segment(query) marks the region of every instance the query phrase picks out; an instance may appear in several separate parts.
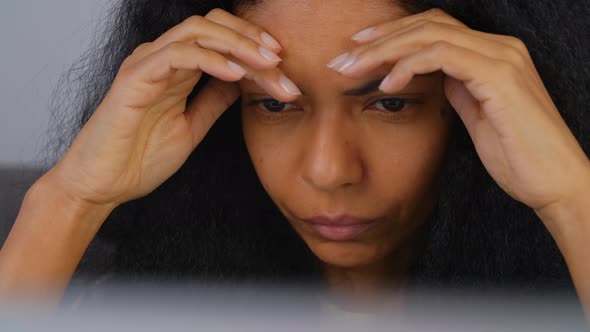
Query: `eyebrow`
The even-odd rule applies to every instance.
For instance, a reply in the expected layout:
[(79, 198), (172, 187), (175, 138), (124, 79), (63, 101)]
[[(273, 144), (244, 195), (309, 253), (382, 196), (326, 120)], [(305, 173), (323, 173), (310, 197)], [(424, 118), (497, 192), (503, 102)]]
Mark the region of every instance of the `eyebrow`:
[[(377, 79), (368, 82), (356, 88), (351, 89), (343, 92), (343, 95), (348, 96), (361, 96), (380, 91), (379, 87), (386, 76), (384, 76)], [(417, 80), (423, 79), (427, 79), (435, 76), (436, 72), (431, 73), (415, 75), (412, 81)]]
[(342, 95), (349, 96), (361, 96), (369, 94), (374, 92), (379, 91), (379, 87), (381, 83), (385, 77), (383, 77), (383, 78), (372, 80), (366, 83), (359, 87), (344, 91)]
[[(361, 96), (366, 95), (379, 90), (379, 87), (382, 81), (385, 77), (377, 79), (376, 79), (365, 83), (359, 87), (344, 91), (342, 94), (346, 96)], [(306, 91), (299, 86), (301, 85), (297, 85), (300, 87), (300, 91), (302, 92), (302, 95), (307, 95)]]
[[(371, 94), (371, 93), (380, 91), (379, 87), (381, 83), (386, 76), (369, 81), (358, 87), (344, 91), (341, 95), (348, 96), (357, 96), (355, 97)], [(435, 75), (435, 73), (431, 73), (427, 74), (414, 75), (414, 79), (427, 78), (431, 77)], [(298, 84), (297, 85), (304, 96), (307, 95), (306, 90), (300, 87), (302, 86)]]

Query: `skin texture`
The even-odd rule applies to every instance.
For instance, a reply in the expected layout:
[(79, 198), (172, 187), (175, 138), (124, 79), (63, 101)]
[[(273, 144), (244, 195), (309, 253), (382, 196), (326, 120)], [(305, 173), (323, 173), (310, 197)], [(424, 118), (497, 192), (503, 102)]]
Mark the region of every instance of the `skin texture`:
[[(492, 35), (471, 30), (442, 11), (433, 10), (406, 18), (394, 5), (376, 2), (369, 6), (360, 1), (318, 1), (292, 2), (268, 1), (241, 14), (256, 24), (252, 24), (217, 9), (204, 17), (192, 17), (150, 43), (142, 44), (123, 64), (106, 97), (74, 141), (66, 156), (30, 189), (12, 231), (0, 253), (0, 291), (23, 290), (32, 292), (65, 287), (89, 242), (114, 207), (150, 193), (179, 168), (223, 111), (243, 93), (244, 134), (254, 165), (266, 190), (316, 255), (326, 263), (328, 280), (343, 288), (365, 290), (392, 278), (402, 280), (419, 240), (419, 229), (436, 198), (436, 173), (444, 152), (453, 113), (447, 111), (445, 96), (463, 122), (487, 171), (505, 192), (534, 210), (555, 240), (566, 261), (587, 314), (590, 310), (590, 264), (586, 256), (590, 241), (590, 163), (557, 110), (538, 75), (524, 43), (512, 37)], [(327, 241), (300, 222), (303, 217), (344, 214), (377, 220), (371, 228), (353, 241)], [(373, 96), (342, 96), (342, 92), (387, 76), (381, 87), (381, 97), (411, 93), (420, 103), (411, 103), (402, 111), (391, 114), (375, 107)], [(266, 114), (251, 98), (268, 95), (291, 104), (286, 113)], [(187, 105), (188, 96), (204, 71), (215, 78)], [(266, 44), (261, 26), (278, 39), (280, 46)], [(370, 26), (376, 28), (353, 41), (352, 35)], [(262, 54), (270, 52), (278, 53), (282, 59)], [(271, 49), (261, 53), (259, 46), (264, 45)]]
[[(280, 112), (269, 112), (269, 102), (261, 103), (257, 100), (273, 98), (251, 80), (240, 81), (243, 109), (243, 126), (246, 144), (259, 178), (272, 199), (313, 252), (326, 264), (328, 277), (332, 283), (354, 289), (386, 285), (385, 280), (402, 280), (416, 248), (420, 243), (420, 227), (431, 211), (436, 195), (436, 176), (446, 145), (452, 113), (446, 112), (442, 86), (442, 75), (434, 74), (417, 77), (403, 89), (390, 95), (377, 90), (351, 97), (344, 92), (380, 80), (387, 74), (379, 67), (364, 77), (349, 79), (325, 66), (331, 59), (355, 45), (349, 36), (371, 25), (399, 19), (405, 13), (389, 3), (374, 3), (369, 6), (363, 1), (313, 1), (290, 3), (286, 1), (264, 2), (243, 14), (244, 18), (268, 30), (279, 42), (283, 48), (280, 54), (283, 60), (279, 66), (305, 94), (279, 107)], [(327, 239), (302, 220), (317, 216), (330, 216), (345, 215), (376, 220), (375, 224), (356, 238), (344, 241)], [(418, 99), (395, 113), (377, 103), (384, 98), (409, 98)], [(334, 5), (343, 9), (335, 12)]]
[[(537, 72), (524, 43), (516, 38), (474, 31), (441, 10), (432, 10), (427, 12), (378, 25), (352, 37), (361, 45), (335, 58), (341, 60), (331, 63), (329, 67), (349, 78), (364, 77), (380, 66), (393, 64), (390, 74), (381, 82), (380, 89), (386, 92), (399, 91), (418, 75), (441, 71), (445, 74), (444, 93), (464, 124), (474, 144), (478, 155), (489, 174), (508, 195), (533, 209), (555, 240), (567, 263), (575, 285), (588, 315), (588, 261), (580, 258), (587, 245), (582, 244), (581, 238), (588, 238), (588, 212), (587, 208), (590, 183), (590, 162), (560, 115)], [(578, 248), (572, 251), (572, 245)]]

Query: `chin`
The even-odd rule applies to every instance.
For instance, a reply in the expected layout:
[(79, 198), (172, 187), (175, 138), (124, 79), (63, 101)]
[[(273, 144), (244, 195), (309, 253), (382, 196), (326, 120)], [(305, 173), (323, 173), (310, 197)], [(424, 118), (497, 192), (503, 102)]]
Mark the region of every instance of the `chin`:
[(321, 242), (316, 240), (309, 241), (305, 241), (313, 253), (323, 262), (328, 265), (344, 268), (353, 268), (371, 265), (380, 261), (386, 256), (387, 252), (383, 250), (383, 246), (358, 242), (346, 241), (347, 242), (324, 241)]

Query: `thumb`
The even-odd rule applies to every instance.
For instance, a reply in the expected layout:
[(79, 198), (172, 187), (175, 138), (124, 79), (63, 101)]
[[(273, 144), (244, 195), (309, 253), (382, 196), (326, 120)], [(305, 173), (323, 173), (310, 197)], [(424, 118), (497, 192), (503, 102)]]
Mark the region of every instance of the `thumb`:
[(221, 115), (226, 110), (238, 99), (240, 92), (237, 83), (233, 82), (225, 82), (215, 78), (212, 76), (205, 86), (191, 102), (186, 109), (185, 114), (190, 125), (191, 131), (193, 134), (193, 149), (200, 143), (214, 123)]
[(471, 133), (473, 128), (475, 128), (475, 123), (481, 119), (480, 114), (480, 103), (473, 96), (466, 87), (463, 81), (458, 80), (446, 75), (444, 84), (446, 97), (451, 105), (456, 111), (470, 133)]

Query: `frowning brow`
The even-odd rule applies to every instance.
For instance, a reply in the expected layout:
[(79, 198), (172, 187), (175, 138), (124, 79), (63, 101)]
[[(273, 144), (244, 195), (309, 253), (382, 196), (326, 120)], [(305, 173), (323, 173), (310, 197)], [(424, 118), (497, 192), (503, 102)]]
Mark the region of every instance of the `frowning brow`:
[(344, 91), (342, 95), (349, 96), (361, 96), (369, 94), (374, 92), (379, 91), (379, 87), (381, 83), (384, 78), (379, 78), (381, 79), (372, 80), (366, 83), (359, 87)]
[[(343, 92), (343, 95), (348, 96), (360, 96), (367, 95), (379, 91), (379, 87), (385, 76), (380, 78), (370, 81), (356, 88), (351, 89)], [(427, 79), (432, 78), (436, 76), (436, 71), (435, 73), (423, 74), (419, 75), (415, 75), (412, 81), (416, 82), (423, 79)]]

